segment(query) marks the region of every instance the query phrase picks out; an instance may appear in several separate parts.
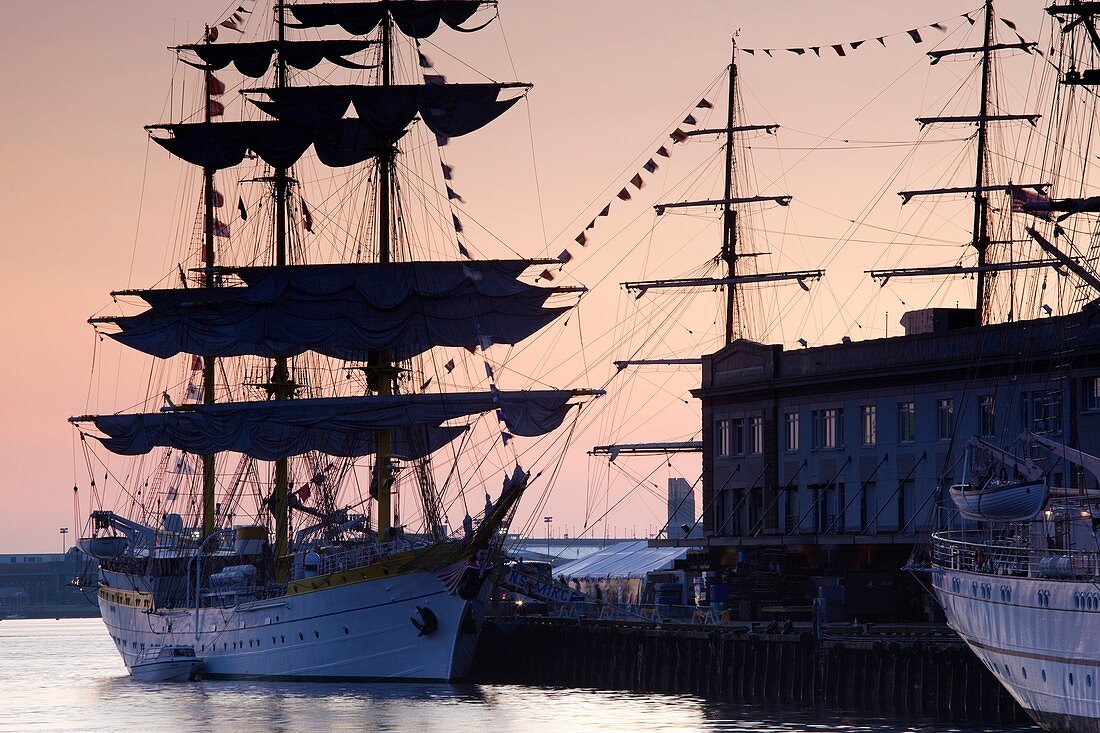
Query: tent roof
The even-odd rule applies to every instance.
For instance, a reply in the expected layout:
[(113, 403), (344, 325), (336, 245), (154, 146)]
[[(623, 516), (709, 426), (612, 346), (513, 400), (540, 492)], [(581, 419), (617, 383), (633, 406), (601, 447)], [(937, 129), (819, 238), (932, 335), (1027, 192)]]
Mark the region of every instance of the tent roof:
[(651, 548), (646, 540), (638, 540), (616, 543), (578, 560), (560, 566), (554, 569), (554, 574), (574, 578), (594, 577), (609, 578), (644, 577), (647, 572), (671, 568), (675, 560), (686, 558), (688, 548)]

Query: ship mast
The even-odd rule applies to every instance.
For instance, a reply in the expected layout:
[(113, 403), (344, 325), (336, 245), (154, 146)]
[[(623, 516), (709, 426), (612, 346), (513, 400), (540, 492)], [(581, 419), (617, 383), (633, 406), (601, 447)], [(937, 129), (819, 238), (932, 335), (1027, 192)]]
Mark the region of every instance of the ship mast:
[[(204, 195), (203, 270), (204, 286), (211, 287), (216, 285), (213, 269), (215, 265), (214, 228), (214, 168), (207, 166), (203, 168)], [(202, 536), (204, 540), (214, 532), (217, 524), (215, 495), (216, 489), (215, 466), (216, 454), (203, 454), (202, 459)], [(215, 358), (204, 356), (202, 363), (203, 405), (213, 405), (215, 400)], [(204, 122), (211, 125), (212, 117), (211, 110), (213, 74), (209, 67), (204, 73)], [(210, 43), (210, 28), (206, 27), (205, 42)]]
[[(275, 519), (275, 551), (277, 574), (285, 572), (285, 564), (279, 561), (289, 553), (289, 470), (287, 457), (275, 460), (272, 509)], [(286, 167), (275, 167), (273, 179), (275, 206), (275, 231), (274, 266), (284, 268), (287, 264), (287, 196), (290, 183)], [(294, 386), (290, 378), (286, 357), (279, 357), (275, 359), (271, 382), (271, 393), (277, 401), (293, 397)], [(276, 5), (279, 51), (276, 56), (276, 88), (283, 89), (287, 84), (287, 67), (283, 52), (285, 41), (285, 5), (281, 0)]]
[(1056, 260), (1032, 260), (1024, 262), (990, 263), (989, 251), (991, 245), (1007, 243), (990, 239), (988, 217), (989, 209), (988, 194), (997, 191), (1011, 194), (1016, 189), (1031, 189), (1045, 195), (1048, 183), (992, 184), (988, 183), (989, 160), (988, 143), (989, 123), (1024, 121), (1034, 126), (1040, 116), (1036, 114), (990, 114), (990, 103), (994, 53), (1005, 50), (1022, 50), (1029, 53), (1037, 47), (1034, 42), (995, 43), (993, 0), (985, 0), (985, 18), (982, 46), (929, 51), (932, 66), (946, 57), (981, 53), (981, 79), (978, 115), (919, 117), (915, 120), (921, 125), (971, 123), (977, 126), (977, 143), (974, 185), (903, 191), (899, 192), (903, 206), (915, 197), (969, 193), (974, 197), (971, 247), (977, 252), (977, 265), (973, 267), (923, 267), (865, 271), (884, 285), (890, 278), (923, 276), (976, 274), (975, 325), (983, 325), (988, 319), (992, 298), (992, 279), (997, 272), (1048, 267), (1056, 264)]
[[(384, 541), (391, 527), (391, 489), (393, 481), (391, 461), (392, 453), (392, 432), (387, 429), (377, 431), (377, 446), (375, 472), (373, 484), (377, 503), (377, 530), (379, 541)], [(392, 168), (396, 146), (392, 141), (387, 141), (382, 152), (378, 157), (378, 262), (387, 263), (391, 258), (390, 192)], [(382, 45), (381, 58), (381, 83), (384, 88), (392, 85), (392, 19), (388, 10), (384, 10), (381, 26)], [(392, 375), (393, 371), (388, 352), (382, 349), (378, 354), (376, 371), (379, 396), (393, 395)]]
[[(722, 257), (727, 266), (727, 276), (732, 279), (735, 275), (736, 265), (737, 232), (736, 211), (730, 202), (733, 195), (733, 167), (735, 163), (733, 141), (735, 116), (737, 67), (736, 58), (736, 37), (732, 43), (731, 62), (729, 67), (728, 84), (727, 123), (725, 151), (725, 171), (724, 188)], [(735, 328), (734, 323), (735, 312), (739, 315), (736, 305), (739, 293), (736, 284), (731, 282), (726, 289), (725, 341), (727, 345), (733, 342), (735, 330), (740, 337), (741, 324), (740, 317)]]
[[(736, 162), (734, 144), (735, 134), (764, 132), (771, 134), (779, 128), (778, 123), (739, 125), (736, 118), (737, 71), (736, 54), (736, 39), (733, 39), (728, 81), (727, 121), (725, 127), (678, 131), (682, 138), (719, 134), (724, 136), (724, 158), (725, 170), (722, 198), (662, 203), (654, 207), (658, 217), (668, 210), (677, 208), (721, 206), (722, 216), (722, 247), (718, 257), (726, 264), (726, 276), (717, 278), (682, 278), (627, 282), (623, 284), (626, 289), (643, 294), (650, 289), (706, 287), (726, 287), (724, 346), (745, 335), (741, 317), (742, 285), (795, 280), (803, 289), (808, 289), (806, 282), (819, 279), (823, 274), (822, 270), (764, 273), (736, 273), (738, 259), (757, 255), (739, 253), (737, 206), (770, 203), (786, 207), (793, 198), (788, 195), (769, 196), (763, 195), (736, 196), (734, 189), (734, 169)], [(646, 364), (683, 364), (683, 360), (669, 359), (665, 360), (640, 360)], [(638, 363), (635, 359), (616, 362), (625, 365)]]
[(987, 274), (983, 267), (988, 264), (987, 253), (989, 244), (988, 225), (988, 203), (983, 189), (988, 161), (987, 144), (987, 131), (993, 36), (993, 0), (985, 0), (985, 23), (982, 56), (980, 107), (978, 122), (972, 246), (977, 252), (977, 275), (975, 313), (976, 325), (982, 325), (986, 314), (989, 296), (986, 279)]

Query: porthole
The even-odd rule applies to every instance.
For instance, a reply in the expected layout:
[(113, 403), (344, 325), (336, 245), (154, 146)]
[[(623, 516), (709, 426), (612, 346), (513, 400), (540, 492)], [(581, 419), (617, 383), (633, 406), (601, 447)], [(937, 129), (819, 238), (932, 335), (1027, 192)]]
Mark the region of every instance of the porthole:
[(1026, 681), (1028, 674), (1027, 676), (1027, 671), (1025, 667), (1021, 667), (1022, 676)]
[(319, 638), (319, 632), (316, 630), (314, 630), (315, 639), (316, 638), (320, 639)]
[(1047, 682), (1047, 675), (1045, 669), (1041, 669), (1041, 678), (1043, 682)]
[(1091, 688), (1092, 686), (1091, 674), (1087, 674), (1086, 677), (1086, 686)]
[(304, 641), (304, 637), (303, 633), (299, 632), (299, 637), (300, 641)]
[(280, 643), (284, 643), (285, 645), (285, 636), (280, 636)]
[(344, 634), (347, 635), (350, 633), (349, 630), (350, 629), (346, 626), (344, 626), (343, 629)]
[(1072, 672), (1071, 671), (1068, 675), (1068, 681), (1071, 686), (1074, 684), (1074, 676)]

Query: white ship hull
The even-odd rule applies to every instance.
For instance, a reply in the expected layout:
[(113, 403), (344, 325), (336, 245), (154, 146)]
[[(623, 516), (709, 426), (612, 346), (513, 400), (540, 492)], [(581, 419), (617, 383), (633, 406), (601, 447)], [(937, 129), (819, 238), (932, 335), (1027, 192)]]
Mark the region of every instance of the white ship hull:
[(933, 581), (936, 593), (951, 626), (1044, 730), (1063, 732), (1100, 732), (1100, 586), (1084, 581), (1003, 576), (933, 567)]
[[(168, 645), (192, 645), (206, 678), (253, 678), (315, 680), (448, 681), (464, 677), (470, 668), (484, 605), (452, 594), (432, 572), (416, 571), (389, 578), (374, 579), (230, 606), (183, 609), (151, 609), (142, 606), (137, 593), (101, 589), (99, 610), (128, 670), (140, 661), (147, 648)], [(427, 609), (437, 622), (437, 628), (422, 635), (411, 619), (424, 620), (417, 607)]]

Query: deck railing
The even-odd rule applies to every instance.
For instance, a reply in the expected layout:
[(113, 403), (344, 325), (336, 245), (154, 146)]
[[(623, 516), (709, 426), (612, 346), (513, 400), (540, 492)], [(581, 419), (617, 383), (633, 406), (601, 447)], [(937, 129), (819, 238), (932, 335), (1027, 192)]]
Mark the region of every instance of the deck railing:
[(931, 551), (933, 564), (941, 568), (1001, 576), (1061, 578), (1100, 578), (1100, 552), (1093, 550), (1066, 550), (1051, 548), (1034, 548), (1008, 538), (995, 538), (982, 531), (963, 531), (937, 532), (933, 535)]

